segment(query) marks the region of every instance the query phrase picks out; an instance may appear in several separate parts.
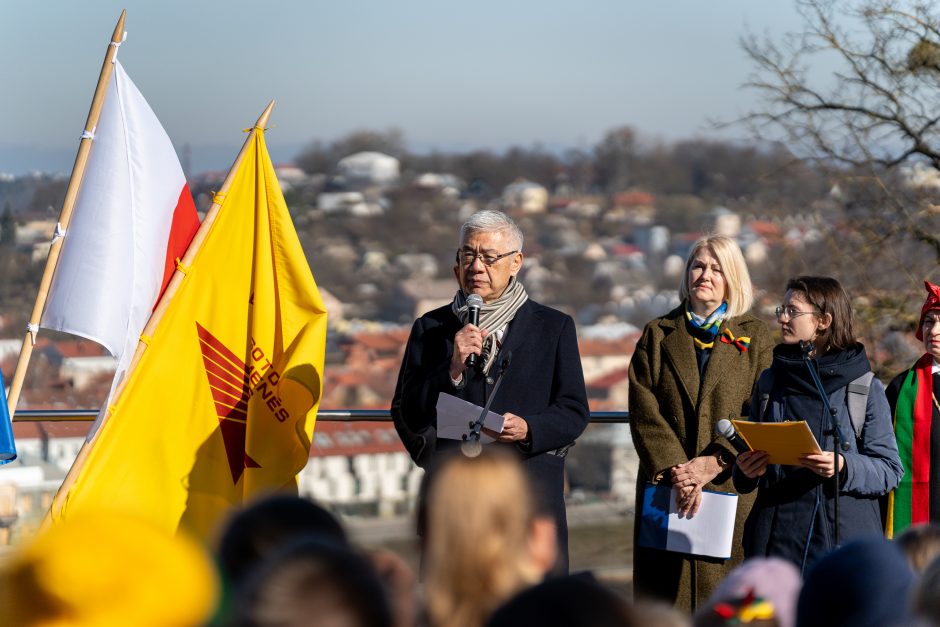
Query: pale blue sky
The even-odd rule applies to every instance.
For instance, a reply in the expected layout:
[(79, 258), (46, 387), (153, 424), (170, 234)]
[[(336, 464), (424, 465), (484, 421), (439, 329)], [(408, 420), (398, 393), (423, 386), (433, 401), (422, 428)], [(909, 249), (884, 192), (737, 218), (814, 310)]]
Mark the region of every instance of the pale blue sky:
[(276, 161), (287, 161), (314, 138), (330, 141), (354, 129), (400, 127), (413, 149), (528, 146), (538, 141), (549, 147), (590, 147), (609, 129), (629, 123), (650, 138), (673, 139), (711, 134), (707, 120), (744, 113), (753, 96), (740, 88), (751, 68), (737, 42), (745, 30), (780, 33), (801, 28), (793, 3), (782, 0), (584, 0), (580, 2), (489, 0), (457, 2), (439, 0), (227, 1), (170, 0), (74, 1), (1, 0), (0, 11), (0, 110), (6, 125), (0, 137), (0, 171), (21, 173), (34, 169), (69, 171), (109, 37), (122, 7), (127, 9), (127, 43), (119, 50), (122, 63), (161, 120), (178, 149), (186, 142), (192, 146), (193, 170), (226, 169), (241, 141), (241, 129), (253, 122), (271, 98), (278, 99), (267, 140)]

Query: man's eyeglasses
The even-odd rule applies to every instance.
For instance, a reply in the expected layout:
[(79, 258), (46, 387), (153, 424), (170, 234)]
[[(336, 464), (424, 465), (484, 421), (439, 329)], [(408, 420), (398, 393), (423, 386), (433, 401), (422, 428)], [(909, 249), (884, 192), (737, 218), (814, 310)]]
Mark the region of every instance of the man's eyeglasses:
[(486, 266), (492, 266), (500, 260), (511, 255), (520, 252), (516, 250), (500, 254), (485, 253), (469, 250), (458, 250), (456, 257), (457, 263), (465, 267), (471, 266), (478, 257)]
[(804, 315), (818, 313), (814, 311), (800, 311), (792, 306), (783, 307), (782, 305), (775, 308), (775, 314), (777, 318), (781, 318), (792, 319)]

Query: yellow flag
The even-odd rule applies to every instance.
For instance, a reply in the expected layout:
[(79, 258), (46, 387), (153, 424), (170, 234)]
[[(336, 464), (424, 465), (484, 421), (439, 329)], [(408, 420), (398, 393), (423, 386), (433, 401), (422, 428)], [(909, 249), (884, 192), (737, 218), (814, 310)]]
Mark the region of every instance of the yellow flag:
[(180, 529), (208, 538), (227, 511), (260, 493), (296, 487), (296, 475), (307, 462), (321, 390), (327, 319), (325, 309), (291, 221), (261, 131), (257, 130), (236, 172), (216, 218), (177, 291), (93, 445), (69, 492), (57, 495), (50, 514), (53, 523), (83, 511), (119, 507), (172, 531)]

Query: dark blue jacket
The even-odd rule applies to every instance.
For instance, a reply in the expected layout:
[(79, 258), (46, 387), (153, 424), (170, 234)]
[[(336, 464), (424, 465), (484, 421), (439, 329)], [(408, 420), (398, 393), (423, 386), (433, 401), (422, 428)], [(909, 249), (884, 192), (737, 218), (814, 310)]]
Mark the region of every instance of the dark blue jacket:
[[(871, 380), (865, 421), (858, 439), (852, 426), (847, 403), (847, 384), (871, 369), (863, 346), (857, 345), (851, 349), (829, 353), (818, 360), (819, 372), (831, 406), (837, 409), (837, 420), (850, 448), (841, 452), (846, 463), (840, 477), (840, 542), (865, 535), (884, 535), (879, 499), (897, 486), (903, 473), (883, 384), (877, 379)], [(788, 559), (803, 570), (834, 547), (834, 492), (831, 478), (825, 480), (810, 470), (795, 466), (770, 465), (762, 478), (751, 480), (735, 467), (734, 482), (740, 493), (758, 489), (757, 499), (745, 524), (744, 547), (746, 556), (778, 556)], [(759, 398), (764, 385), (759, 382), (751, 405), (750, 420), (769, 422), (805, 419), (823, 451), (832, 451), (834, 442), (822, 404), (809, 377), (807, 366), (796, 347), (781, 345), (775, 349), (773, 365), (760, 376), (773, 380), (768, 403)]]
[[(504, 338), (501, 353), (512, 351), (512, 360), (491, 407), (495, 413), (511, 412), (527, 420), (532, 445), (527, 451), (511, 444), (495, 443), (488, 446), (508, 446), (520, 454), (542, 505), (554, 514), (559, 536), (560, 559), (567, 565), (567, 529), (564, 499), (564, 457), (553, 453), (573, 443), (589, 423), (589, 412), (574, 322), (568, 315), (529, 300), (517, 312)], [(436, 439), (436, 402), (441, 391), (483, 407), (493, 387), (479, 374), (470, 377), (463, 388), (455, 389), (450, 379), (449, 366), (453, 352), (453, 339), (463, 325), (447, 305), (427, 313), (415, 321), (408, 341), (391, 407), (392, 416), (399, 435), (415, 462), (426, 470), (433, 461), (436, 451), (459, 446), (456, 441)]]

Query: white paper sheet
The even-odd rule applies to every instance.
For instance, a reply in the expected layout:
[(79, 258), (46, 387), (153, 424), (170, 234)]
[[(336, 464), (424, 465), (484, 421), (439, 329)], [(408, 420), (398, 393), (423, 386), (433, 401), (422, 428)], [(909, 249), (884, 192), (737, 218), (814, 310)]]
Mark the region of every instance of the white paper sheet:
[[(700, 510), (693, 518), (681, 517), (677, 514), (676, 492), (669, 484), (649, 485), (645, 489), (639, 541), (640, 546), (690, 554), (728, 559), (731, 553), (738, 496), (734, 494), (703, 491)], [(668, 511), (665, 506), (668, 500)]]
[(677, 513), (676, 490), (670, 490), (669, 536), (667, 542), (667, 550), (728, 559), (731, 555), (731, 551), (738, 496), (733, 494), (703, 491), (701, 505), (697, 514), (693, 518), (682, 517)]
[[(462, 440), (464, 435), (468, 434), (470, 430), (469, 425), (477, 420), (484, 408), (445, 393), (440, 393), (437, 404), (437, 437), (455, 440)], [(490, 411), (484, 420), (484, 426), (492, 431), (501, 432), (503, 427), (504, 416)], [(480, 442), (485, 444), (493, 442), (493, 438), (481, 432)]]

